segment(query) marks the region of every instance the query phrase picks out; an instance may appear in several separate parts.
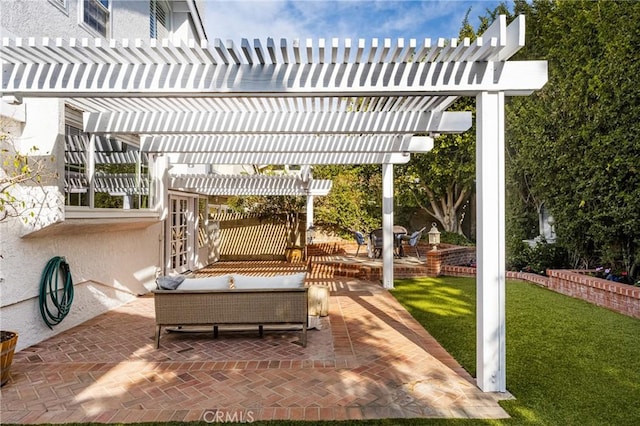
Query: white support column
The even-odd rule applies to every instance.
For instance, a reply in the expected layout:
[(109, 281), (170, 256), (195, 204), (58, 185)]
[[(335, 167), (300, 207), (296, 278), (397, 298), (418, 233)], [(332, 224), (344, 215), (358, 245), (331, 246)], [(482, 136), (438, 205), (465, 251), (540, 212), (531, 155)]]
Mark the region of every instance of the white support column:
[(88, 185), (87, 193), (88, 197), (88, 204), (90, 208), (95, 208), (95, 172), (96, 144), (96, 140), (97, 136), (94, 134), (92, 134), (89, 139), (89, 145), (87, 151), (86, 170)]
[(169, 202), (168, 191), (170, 187), (169, 182), (169, 176), (168, 172), (169, 168), (169, 158), (165, 155), (160, 155), (154, 154), (149, 156), (149, 167), (151, 171), (151, 183), (149, 193), (151, 197), (150, 204), (160, 215), (161, 220), (165, 220), (168, 215)]
[(391, 290), (394, 286), (393, 282), (394, 278), (393, 263), (393, 204), (393, 164), (382, 164), (382, 217), (383, 239), (382, 257), (383, 261), (383, 287)]
[(477, 230), (477, 257), (477, 385), (485, 392), (506, 392), (505, 323), (505, 194), (504, 133), (504, 92), (483, 92), (476, 96), (477, 120), (476, 153)]
[(309, 194), (308, 196), (307, 194), (306, 213), (306, 230), (313, 226), (314, 220), (314, 208), (313, 204), (314, 200), (314, 196)]

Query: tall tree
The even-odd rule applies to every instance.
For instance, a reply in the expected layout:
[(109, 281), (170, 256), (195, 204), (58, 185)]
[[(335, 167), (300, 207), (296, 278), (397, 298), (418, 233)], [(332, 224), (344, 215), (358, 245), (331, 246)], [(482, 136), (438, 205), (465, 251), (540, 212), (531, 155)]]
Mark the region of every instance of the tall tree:
[(314, 222), (339, 235), (347, 237), (353, 231), (369, 231), (381, 226), (381, 170), (379, 165), (341, 166), (315, 166), (314, 171), (314, 179), (331, 179), (334, 183), (328, 196), (315, 198)]
[[(465, 210), (475, 193), (475, 125), (464, 134), (443, 135), (435, 139), (433, 150), (425, 154), (413, 154), (409, 163), (398, 167), (397, 180), (398, 193), (407, 204), (418, 207), (438, 221), (446, 231), (464, 235), (462, 224), (466, 216)], [(470, 8), (460, 26), (459, 37), (473, 40), (488, 27), (492, 18), (480, 17), (480, 23), (476, 31), (469, 22)], [(471, 98), (460, 98), (450, 109), (458, 111), (471, 111), (475, 116), (475, 100)], [(502, 5), (498, 10), (486, 12), (496, 14), (507, 9)]]
[[(545, 202), (556, 220), (556, 229), (560, 243), (572, 252), (576, 266), (590, 266), (602, 262), (625, 269), (631, 275), (638, 275), (640, 235), (640, 126), (639, 89), (635, 77), (640, 71), (637, 48), (640, 43), (640, 2), (580, 1), (573, 2), (538, 0), (531, 3), (519, 0), (514, 4), (514, 12), (527, 14), (527, 45), (518, 55), (518, 59), (547, 59), (549, 66), (549, 81), (543, 89), (530, 97), (511, 99), (507, 107), (508, 184), (511, 198), (509, 224), (516, 231), (523, 211)], [(521, 237), (530, 237), (520, 227)]]
[[(397, 168), (396, 179), (399, 196), (409, 205), (417, 206), (437, 220), (441, 224), (445, 231), (463, 234), (462, 227), (464, 216), (464, 208), (474, 194), (475, 180), (475, 132), (471, 130), (463, 134), (445, 135), (438, 137), (434, 142), (434, 147), (429, 153), (421, 154), (413, 154), (410, 162)], [(457, 110), (468, 110), (475, 111), (473, 99), (461, 98), (453, 108)]]

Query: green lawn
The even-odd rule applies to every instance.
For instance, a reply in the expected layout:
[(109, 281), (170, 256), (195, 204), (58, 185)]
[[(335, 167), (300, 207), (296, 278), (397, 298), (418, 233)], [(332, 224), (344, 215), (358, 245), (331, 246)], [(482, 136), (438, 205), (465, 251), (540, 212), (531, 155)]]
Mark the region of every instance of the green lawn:
[[(490, 422), (495, 424), (602, 425), (640, 425), (640, 321), (534, 285), (510, 280), (506, 288), (507, 346), (507, 389), (517, 398), (500, 403), (511, 416), (511, 420)], [(475, 278), (444, 278), (397, 280), (393, 294), (406, 308), (465, 368), (475, 376)]]

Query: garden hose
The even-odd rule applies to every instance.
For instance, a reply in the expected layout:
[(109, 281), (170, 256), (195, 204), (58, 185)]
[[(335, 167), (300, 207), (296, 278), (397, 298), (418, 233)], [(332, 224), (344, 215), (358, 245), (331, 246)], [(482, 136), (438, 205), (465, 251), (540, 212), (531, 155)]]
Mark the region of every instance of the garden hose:
[[(73, 298), (74, 293), (73, 282), (69, 267), (64, 257), (57, 256), (49, 260), (43, 272), (40, 284), (39, 301), (41, 315), (44, 321), (51, 330), (53, 325), (59, 324), (66, 316), (69, 313)], [(63, 282), (61, 286), (58, 279), (62, 276)], [(49, 304), (53, 305), (55, 313), (50, 308)]]

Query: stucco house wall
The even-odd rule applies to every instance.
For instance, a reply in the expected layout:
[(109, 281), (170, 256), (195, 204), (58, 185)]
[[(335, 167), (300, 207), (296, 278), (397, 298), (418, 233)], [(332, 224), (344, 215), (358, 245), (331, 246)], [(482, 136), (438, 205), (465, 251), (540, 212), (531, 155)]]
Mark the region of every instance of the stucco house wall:
[[(44, 184), (45, 195), (38, 189), (19, 188), (20, 199), (38, 199), (34, 217), (11, 218), (0, 223), (0, 328), (19, 332), (18, 350), (34, 344), (128, 301), (152, 288), (161, 262), (162, 225), (157, 214), (157, 219), (122, 218), (120, 211), (109, 212), (107, 219), (68, 219), (62, 193), (64, 160), (64, 104), (63, 100), (24, 99), (27, 119), (25, 123), (14, 123), (11, 127), (11, 139), (25, 150), (32, 146), (38, 146), (38, 153), (56, 158), (50, 171), (59, 177)], [(51, 331), (41, 318), (38, 299), (42, 270), (53, 256), (63, 256), (69, 264), (74, 282), (74, 298), (70, 314)]]
[[(0, 5), (0, 23), (5, 37), (9, 35), (31, 37), (62, 37), (93, 38), (98, 36), (85, 26), (78, 24), (81, 22), (79, 0), (68, 0), (64, 2), (41, 0), (20, 1), (14, 0), (1, 0)], [(112, 10), (111, 35), (116, 38), (149, 38), (149, 0), (112, 0)], [(66, 7), (56, 6), (63, 3)]]
[[(161, 220), (162, 204), (157, 212), (137, 212), (114, 210), (98, 215), (94, 212), (80, 213), (64, 207), (64, 100), (24, 98), (21, 105), (2, 108), (3, 132), (8, 125), (13, 140), (25, 150), (37, 145), (39, 154), (52, 156), (56, 159), (51, 164), (51, 172), (59, 176), (45, 184), (46, 195), (28, 188), (19, 188), (21, 198), (37, 197), (39, 209), (35, 217), (27, 220), (16, 218), (0, 222), (0, 328), (19, 332), (17, 349), (21, 350), (122, 304), (155, 287), (155, 278), (163, 266), (164, 230)], [(78, 0), (59, 2), (46, 0), (28, 1), (1, 0), (0, 5), (0, 35), (11, 37), (65, 37), (92, 38), (97, 36), (78, 23)], [(69, 264), (73, 278), (75, 294), (70, 314), (51, 331), (41, 318), (38, 299), (41, 276), (46, 263), (54, 256), (63, 256)], [(115, 0), (111, 9), (113, 38), (149, 38), (149, 0), (133, 1)], [(181, 34), (194, 39), (193, 32), (181, 29)], [(14, 121), (6, 111), (19, 111)], [(54, 3), (66, 3), (66, 10), (59, 9)], [(185, 2), (176, 2), (183, 14)]]

